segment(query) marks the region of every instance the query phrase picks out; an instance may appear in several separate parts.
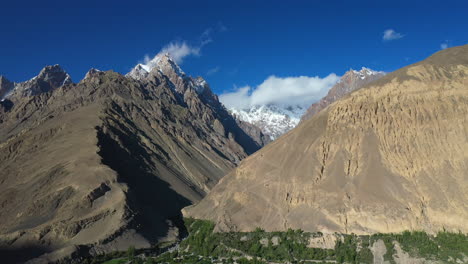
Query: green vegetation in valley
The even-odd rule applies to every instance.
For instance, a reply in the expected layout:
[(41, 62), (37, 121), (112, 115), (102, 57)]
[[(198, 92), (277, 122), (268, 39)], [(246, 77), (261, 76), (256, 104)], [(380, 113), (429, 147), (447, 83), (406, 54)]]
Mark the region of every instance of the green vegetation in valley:
[(395, 253), (394, 242), (398, 242), (403, 251), (407, 252), (411, 257), (422, 258), (429, 260), (435, 260), (442, 261), (445, 263), (457, 263), (456, 260), (464, 261), (468, 260), (468, 235), (460, 233), (440, 232), (433, 236), (421, 231), (406, 231), (399, 234), (376, 234), (371, 236), (371, 241), (375, 241), (379, 239), (383, 240), (387, 249), (387, 254), (383, 257), (393, 263), (395, 263), (391, 257)]
[(204, 256), (231, 257), (237, 257), (248, 256), (260, 259), (266, 261), (285, 261), (314, 260), (330, 260), (334, 259), (334, 255), (333, 250), (327, 249), (309, 248), (308, 246), (311, 234), (298, 230), (294, 230), (290, 229), (285, 232), (266, 232), (258, 228), (252, 232), (240, 232), (218, 233), (213, 232), (215, 226), (212, 222), (201, 220), (186, 219), (186, 223), (190, 236), (181, 243), (181, 248), (189, 248), (191, 252)]
[(152, 252), (147, 250), (143, 251), (131, 247), (125, 252), (118, 252), (103, 256), (98, 256), (85, 263), (95, 263), (116, 264), (123, 263), (142, 264), (158, 263), (173, 264), (179, 263), (192, 264), (206, 264), (210, 263), (227, 264), (246, 264), (291, 263), (306, 264), (319, 263), (372, 263), (374, 258), (371, 248), (375, 242), (381, 240), (387, 248), (383, 258), (390, 263), (395, 263), (394, 256), (397, 252), (395, 246), (397, 242), (403, 251), (415, 258), (423, 258), (427, 260), (437, 260), (443, 263), (459, 263), (468, 260), (468, 236), (460, 233), (441, 232), (434, 236), (421, 232), (404, 232), (400, 234), (377, 234), (369, 236), (347, 235), (336, 234), (336, 243), (334, 249), (309, 248), (311, 238), (321, 238), (323, 233), (311, 233), (290, 229), (284, 232), (266, 232), (259, 228), (251, 232), (238, 232), (220, 233), (214, 232), (215, 225), (210, 221), (187, 218), (185, 224), (189, 235), (179, 243), (163, 245), (165, 249)]

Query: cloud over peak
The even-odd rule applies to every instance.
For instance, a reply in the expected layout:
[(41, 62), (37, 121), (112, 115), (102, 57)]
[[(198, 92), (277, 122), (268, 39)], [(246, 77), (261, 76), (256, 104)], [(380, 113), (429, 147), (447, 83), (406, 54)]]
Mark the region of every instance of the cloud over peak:
[(399, 39), (403, 38), (404, 36), (403, 34), (399, 33), (392, 29), (388, 29), (383, 32), (383, 41), (387, 41)]
[(287, 77), (283, 78), (272, 75), (255, 88), (248, 86), (237, 88), (232, 92), (223, 93), (219, 97), (222, 103), (228, 108), (237, 108), (244, 109), (256, 105), (278, 104), (279, 105), (299, 105), (307, 107), (314, 102), (325, 96), (328, 91), (339, 79), (336, 74), (332, 73), (323, 78), (303, 76), (295, 77)]
[(219, 23), (215, 28), (208, 28), (202, 32), (197, 41), (194, 42), (197, 44), (190, 44), (186, 41), (173, 41), (164, 46), (155, 56), (151, 57), (146, 55), (144, 59), (143, 65), (147, 65), (153, 60), (160, 55), (168, 53), (175, 62), (182, 65), (184, 59), (189, 56), (200, 56), (202, 48), (209, 43), (213, 42), (212, 34), (218, 32), (223, 32), (227, 30), (223, 24)]
[(200, 56), (200, 51), (202, 47), (203, 46), (192, 46), (188, 44), (184, 41), (180, 42), (172, 42), (163, 47), (159, 53), (157, 54), (163, 54), (168, 53), (176, 63), (181, 64), (183, 63), (183, 59), (188, 56)]

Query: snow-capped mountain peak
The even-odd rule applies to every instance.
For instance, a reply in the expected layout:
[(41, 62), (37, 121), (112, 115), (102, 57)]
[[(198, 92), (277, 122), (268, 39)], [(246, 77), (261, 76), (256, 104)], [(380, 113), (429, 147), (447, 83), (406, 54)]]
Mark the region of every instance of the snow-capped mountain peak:
[(293, 106), (284, 106), (273, 104), (267, 105), (255, 105), (245, 109), (240, 109), (232, 108), (228, 110), (239, 120), (250, 123), (260, 128), (264, 134), (269, 136), (273, 140), (295, 127), (299, 122), (306, 109), (305, 107), (297, 105)]
[(13, 96), (29, 96), (51, 91), (52, 90), (59, 88), (65, 85), (73, 83), (71, 77), (60, 65), (56, 64), (56, 65), (47, 66), (42, 69), (37, 76), (34, 77), (27, 81), (19, 83), (13, 83), (13, 85), (9, 85), (8, 91), (4, 87), (2, 94), (2, 99), (9, 98)]
[(171, 56), (169, 53), (160, 53), (151, 60), (145, 63), (139, 63), (125, 76), (138, 80), (147, 80), (153, 77), (160, 78), (158, 77), (165, 76), (172, 83), (175, 90), (180, 93), (184, 93), (188, 89), (193, 89), (199, 94), (203, 94), (207, 91), (211, 91), (207, 93), (212, 95), (212, 93), (206, 80), (201, 77), (194, 78), (185, 74), (185, 73)]
[(169, 53), (160, 54), (156, 55), (153, 59), (145, 63), (139, 63), (128, 73), (125, 75), (135, 79), (140, 80), (144, 78), (152, 71), (157, 70), (161, 72), (166, 75), (170, 75), (174, 74), (180, 77), (184, 77), (186, 75), (183, 71), (179, 66), (172, 58)]
[(179, 76), (185, 76), (185, 74), (179, 66), (172, 58), (169, 53), (166, 53), (158, 57), (157, 62), (153, 68), (158, 67), (159, 70), (165, 74), (168, 74), (173, 72), (177, 74)]
[(376, 75), (380, 75), (385, 74), (384, 72), (380, 71), (375, 71), (371, 69), (364, 67), (362, 67), (360, 71), (355, 70), (351, 69), (348, 73), (352, 73), (358, 76), (359, 76), (360, 79), (364, 79), (368, 77), (369, 76)]
[(84, 79), (88, 79), (89, 78), (93, 75), (102, 71), (99, 70), (94, 68), (91, 68), (86, 74), (84, 78)]
[(205, 79), (199, 76), (200, 77), (198, 77), (194, 79), (194, 83), (193, 87), (196, 92), (198, 93), (202, 93), (208, 86), (208, 84)]
[(147, 77), (149, 73), (147, 70), (147, 66), (142, 64), (137, 64), (130, 72), (125, 75), (134, 79), (139, 80), (143, 79)]

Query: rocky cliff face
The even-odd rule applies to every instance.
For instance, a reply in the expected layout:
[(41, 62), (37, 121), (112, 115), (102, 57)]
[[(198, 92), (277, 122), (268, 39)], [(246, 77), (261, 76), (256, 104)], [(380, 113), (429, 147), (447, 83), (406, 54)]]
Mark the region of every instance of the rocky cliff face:
[[(195, 96), (203, 101), (204, 104), (209, 105), (212, 110), (220, 115), (219, 120), (223, 126), (236, 130), (237, 140), (242, 143), (248, 153), (252, 153), (270, 142), (265, 132), (259, 127), (254, 124), (244, 122), (236, 118), (232, 123), (232, 116), (220, 102), (217, 95), (212, 92), (207, 82), (201, 77), (194, 78), (185, 74), (183, 70), (174, 62), (168, 54), (160, 54), (145, 65), (139, 64), (134, 67), (126, 76), (143, 82), (159, 82), (158, 80), (162, 78), (167, 78), (171, 86), (179, 93), (184, 95), (184, 101), (192, 102), (191, 98)], [(203, 119), (204, 112), (196, 105), (189, 105), (193, 112), (197, 112)], [(233, 138), (233, 133), (226, 135)], [(238, 131), (239, 127), (242, 131)], [(255, 141), (251, 142), (252, 138)]]
[(84, 80), (77, 84), (67, 84), (67, 75), (55, 70), (56, 66), (44, 68), (39, 76), (16, 88), (15, 92), (0, 104), (0, 252), (4, 256), (16, 256), (15, 262), (37, 257), (46, 262), (71, 254), (76, 251), (96, 253), (112, 250), (125, 250), (128, 246), (147, 247), (157, 242), (177, 237), (180, 209), (201, 199), (225, 173), (235, 167), (237, 163), (259, 148), (258, 144), (241, 130), (236, 122), (222, 106), (206, 84), (187, 76), (179, 78), (158, 70), (148, 72), (147, 78), (136, 80), (113, 72), (89, 71)]
[(259, 227), (269, 230), (299, 229), (314, 231), (364, 234), (380, 232), (386, 233), (407, 230), (424, 230), (430, 232), (441, 230), (468, 232), (468, 204), (468, 89), (468, 45), (441, 51), (421, 62), (401, 69), (377, 80), (334, 103), (284, 136), (243, 161), (240, 166), (224, 177), (205, 199), (197, 205), (184, 209), (184, 216), (214, 220), (217, 230), (252, 230)]
[(319, 101), (311, 105), (303, 115), (301, 118), (301, 122), (307, 120), (334, 102), (340, 99), (346, 95), (364, 86), (373, 81), (377, 80), (385, 75), (385, 73), (380, 71), (374, 71), (364, 67), (360, 71), (352, 70), (352, 69), (347, 72), (341, 77), (340, 81), (331, 88), (326, 96)]

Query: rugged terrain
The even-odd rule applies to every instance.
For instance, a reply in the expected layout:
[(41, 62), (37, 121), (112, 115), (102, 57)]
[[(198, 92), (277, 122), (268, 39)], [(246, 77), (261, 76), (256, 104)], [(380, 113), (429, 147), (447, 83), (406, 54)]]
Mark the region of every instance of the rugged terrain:
[(16, 84), (0, 79), (5, 98), (0, 103), (0, 228), (0, 255), (7, 261), (23, 261), (36, 257), (36, 261), (52, 261), (71, 254), (97, 253), (128, 248), (129, 244), (137, 247), (148, 247), (155, 243), (176, 238), (180, 231), (180, 209), (201, 199), (218, 181), (224, 174), (236, 166), (240, 161), (261, 147), (239, 127), (234, 119), (220, 103), (202, 78), (192, 78), (178, 71), (178, 66), (165, 54), (144, 77), (137, 79), (110, 71), (91, 70), (81, 82), (73, 84), (66, 73), (58, 65), (45, 67), (38, 76), (27, 82)]
[(317, 102), (311, 105), (306, 111), (301, 118), (301, 122), (307, 120), (325, 108), (329, 105), (355, 90), (356, 90), (373, 81), (377, 80), (385, 75), (385, 73), (380, 71), (375, 71), (364, 67), (359, 71), (357, 71), (352, 69), (346, 72), (340, 79), (329, 91), (326, 96)]
[(299, 122), (301, 117), (306, 109), (301, 105), (288, 106), (273, 104), (267, 105), (254, 105), (245, 109), (230, 108), (229, 110), (234, 117), (241, 122), (249, 123), (261, 129), (262, 133), (270, 137), (270, 141), (274, 140), (295, 127)]
[(423, 61), (393, 72), (337, 101), (294, 129), (246, 159), (234, 170), (224, 177), (210, 193), (199, 204), (184, 209), (184, 216), (215, 221), (217, 231), (250, 231), (259, 226), (267, 231), (285, 230), (289, 228), (313, 231), (363, 234), (399, 232), (406, 230), (423, 230), (430, 233), (442, 230), (468, 232), (468, 96), (468, 45), (443, 50)]

